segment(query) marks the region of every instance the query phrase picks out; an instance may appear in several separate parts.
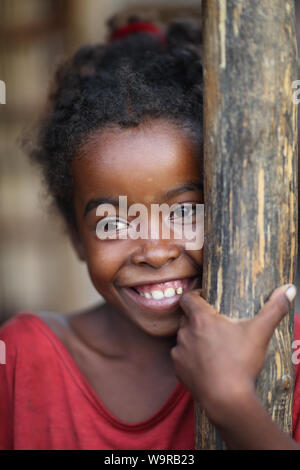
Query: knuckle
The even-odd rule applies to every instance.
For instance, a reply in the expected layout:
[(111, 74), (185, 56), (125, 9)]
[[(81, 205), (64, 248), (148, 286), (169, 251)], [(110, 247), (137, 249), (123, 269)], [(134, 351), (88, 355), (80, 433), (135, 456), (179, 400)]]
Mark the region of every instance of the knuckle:
[(199, 314), (201, 315), (195, 315), (193, 323), (193, 331), (196, 336), (200, 336), (203, 335), (204, 332), (207, 331), (208, 326), (208, 322), (204, 315)]
[(202, 315), (198, 313), (198, 314), (193, 315), (193, 324), (196, 329), (202, 329), (205, 325), (205, 320)]
[(193, 317), (196, 325), (202, 328), (207, 327), (210, 323), (211, 317), (210, 315), (205, 313), (195, 312)]

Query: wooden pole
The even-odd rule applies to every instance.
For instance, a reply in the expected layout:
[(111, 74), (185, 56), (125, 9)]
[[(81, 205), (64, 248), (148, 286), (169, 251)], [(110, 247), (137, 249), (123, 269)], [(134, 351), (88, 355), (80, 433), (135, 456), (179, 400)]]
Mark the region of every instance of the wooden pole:
[[(293, 93), (292, 82), (297, 79), (297, 53), (294, 4), (294, 0), (203, 0), (204, 42), (203, 54), (204, 70), (204, 160), (206, 211), (205, 224), (203, 295), (218, 311), (236, 318), (251, 318), (257, 313), (275, 288), (283, 284), (295, 281), (297, 249), (297, 213), (298, 209), (297, 154), (297, 107), (292, 100)], [(292, 349), (294, 311), (291, 307), (290, 313), (275, 331), (269, 347), (265, 366), (257, 381), (257, 391), (268, 412), (284, 431), (291, 433), (292, 414), (293, 378)], [(222, 449), (226, 446), (196, 404), (196, 449)]]

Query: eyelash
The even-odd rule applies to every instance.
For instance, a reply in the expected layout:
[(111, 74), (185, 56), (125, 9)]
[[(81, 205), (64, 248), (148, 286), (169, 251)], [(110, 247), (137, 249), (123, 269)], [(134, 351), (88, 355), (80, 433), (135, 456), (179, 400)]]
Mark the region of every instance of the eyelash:
[[(178, 208), (177, 207), (177, 211), (179, 209), (185, 208), (185, 206), (189, 204), (191, 208), (192, 209), (196, 210), (196, 203), (183, 203), (181, 204), (180, 204)], [(173, 213), (176, 211), (172, 211)]]
[[(95, 227), (95, 231), (96, 230), (98, 226), (102, 221), (102, 220), (106, 220), (106, 224), (109, 223), (114, 222), (112, 223), (117, 223), (123, 220), (116, 217), (115, 219), (108, 219), (104, 218), (98, 221)], [(124, 223), (127, 223), (128, 226), (128, 222), (126, 222), (125, 221), (125, 219), (124, 222)]]

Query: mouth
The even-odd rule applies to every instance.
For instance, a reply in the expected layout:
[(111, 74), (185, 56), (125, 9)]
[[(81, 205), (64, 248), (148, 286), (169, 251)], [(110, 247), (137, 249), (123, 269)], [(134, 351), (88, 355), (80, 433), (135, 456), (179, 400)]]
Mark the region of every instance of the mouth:
[(181, 296), (185, 293), (195, 288), (200, 278), (195, 276), (188, 278), (178, 279), (157, 283), (152, 283), (127, 287), (120, 287), (126, 297), (140, 306), (153, 311), (163, 311), (173, 309), (178, 306)]

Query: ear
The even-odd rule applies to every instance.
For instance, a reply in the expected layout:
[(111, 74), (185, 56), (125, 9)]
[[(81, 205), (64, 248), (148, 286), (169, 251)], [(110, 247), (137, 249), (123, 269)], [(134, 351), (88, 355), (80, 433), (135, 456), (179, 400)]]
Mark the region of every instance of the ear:
[(76, 227), (68, 227), (68, 233), (70, 237), (73, 246), (78, 257), (81, 261), (86, 261), (85, 251), (84, 246), (79, 233)]

